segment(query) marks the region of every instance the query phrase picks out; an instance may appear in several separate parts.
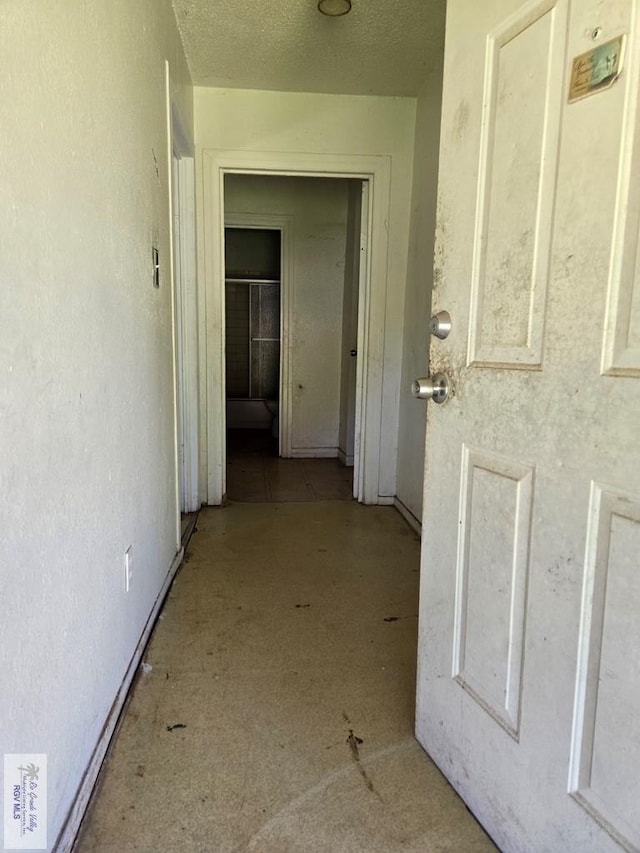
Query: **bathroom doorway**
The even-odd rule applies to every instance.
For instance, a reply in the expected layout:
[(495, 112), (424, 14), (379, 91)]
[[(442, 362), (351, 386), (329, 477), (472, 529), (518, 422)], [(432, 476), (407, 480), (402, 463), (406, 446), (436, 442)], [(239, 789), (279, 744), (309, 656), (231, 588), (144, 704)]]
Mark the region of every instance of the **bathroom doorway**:
[(225, 341), (226, 495), (232, 500), (245, 493), (238, 480), (251, 483), (252, 500), (270, 494), (285, 499), (307, 500), (321, 495), (350, 499), (354, 497), (356, 386), (359, 284), (361, 269), (361, 218), (363, 183), (357, 180), (290, 176), (226, 175), (225, 180), (224, 260), (225, 264)]
[[(204, 302), (202, 333), (203, 431), (206, 437), (201, 464), (206, 476), (208, 504), (221, 505), (227, 496), (226, 411), (224, 331), (225, 307), (224, 228), (240, 218), (252, 225), (263, 219), (282, 221), (284, 242), (282, 365), (283, 376), (280, 411), (281, 446), (289, 451), (287, 458), (322, 458), (321, 454), (339, 456), (339, 438), (326, 442), (318, 430), (324, 431), (336, 408), (325, 404), (322, 392), (337, 385), (327, 380), (326, 358), (335, 353), (317, 319), (322, 316), (315, 306), (301, 312), (298, 287), (302, 280), (311, 285), (310, 297), (327, 298), (324, 276), (319, 286), (299, 273), (298, 258), (306, 254), (297, 237), (313, 234), (318, 251), (313, 254), (325, 261), (327, 242), (318, 239), (317, 229), (310, 231), (297, 211), (276, 206), (271, 182), (262, 198), (232, 190), (232, 184), (241, 179), (262, 183), (262, 179), (310, 179), (309, 184), (333, 179), (352, 186), (351, 202), (359, 201), (360, 231), (351, 244), (358, 257), (358, 287), (356, 344), (350, 349), (339, 351), (338, 359), (349, 358), (356, 369), (352, 497), (365, 504), (391, 503), (395, 479), (394, 437), (398, 432), (393, 407), (384, 404), (383, 379), (388, 373), (393, 379), (387, 387), (394, 389), (393, 355), (386, 357), (385, 345), (392, 317), (387, 317), (389, 256), (388, 225), (391, 183), (391, 158), (383, 156), (203, 149), (203, 242), (202, 291)], [(340, 297), (331, 296), (330, 306), (341, 305)], [(302, 370), (297, 355), (305, 356), (306, 366)], [(323, 224), (335, 224), (334, 216), (324, 219)], [(305, 207), (319, 213), (318, 204)], [(345, 264), (347, 270), (357, 265)]]
[(282, 258), (281, 234), (279, 230), (253, 227), (225, 227), (225, 365), (227, 454), (258, 452), (264, 455), (280, 456), (280, 452), (281, 318), (281, 280)]

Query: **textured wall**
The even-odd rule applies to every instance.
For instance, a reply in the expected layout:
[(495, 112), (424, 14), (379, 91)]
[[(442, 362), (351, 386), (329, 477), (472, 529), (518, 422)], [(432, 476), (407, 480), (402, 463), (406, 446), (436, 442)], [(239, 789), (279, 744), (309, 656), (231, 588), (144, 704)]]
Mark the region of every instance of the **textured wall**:
[[(168, 0), (50, 0), (46, 3), (4, 0), (1, 7), (0, 96), (4, 111), (0, 125), (0, 245), (0, 398), (1, 496), (0, 579), (2, 614), (0, 625), (0, 752), (41, 752), (49, 754), (49, 844), (53, 843), (71, 804), (144, 625), (176, 551), (171, 305), (167, 263), (169, 223), (166, 150), (165, 59), (169, 60), (185, 128), (192, 128), (190, 81)], [(151, 241), (156, 241), (164, 264), (159, 291), (151, 286)], [(124, 593), (123, 554), (133, 544), (132, 591)]]
[(429, 345), (430, 341), (428, 326), (433, 281), (435, 224), (441, 96), (441, 75), (435, 75), (425, 85), (418, 101), (416, 125), (411, 221), (405, 311), (398, 453), (397, 496), (416, 518), (421, 521), (424, 472), (424, 454), (426, 419), (426, 404), (413, 398), (410, 394), (411, 380), (428, 374)]
[(294, 281), (291, 296), (293, 307), (293, 325), (291, 342), (292, 450), (297, 451), (324, 449), (337, 453), (339, 420), (342, 324), (348, 181), (307, 178), (230, 175), (225, 178), (225, 212), (230, 213), (280, 214), (293, 216)]
[[(382, 155), (390, 156), (392, 177), (388, 222), (388, 246), (386, 309), (384, 337), (382, 443), (380, 469), (380, 495), (392, 497), (396, 494), (396, 457), (406, 270), (416, 101), (408, 98), (358, 97), (255, 91), (212, 89), (196, 87), (194, 91), (195, 127), (197, 148), (245, 150), (245, 151)], [(198, 188), (202, 192), (202, 176)]]

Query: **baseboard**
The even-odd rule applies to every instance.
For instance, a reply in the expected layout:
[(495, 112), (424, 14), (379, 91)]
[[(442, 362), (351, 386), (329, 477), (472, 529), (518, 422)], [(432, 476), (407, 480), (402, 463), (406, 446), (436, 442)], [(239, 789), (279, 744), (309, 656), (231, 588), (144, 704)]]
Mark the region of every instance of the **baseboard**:
[(291, 453), (291, 458), (337, 458), (339, 453), (338, 448), (336, 447), (318, 447), (314, 448), (292, 448)]
[(386, 506), (393, 506), (395, 499), (393, 496), (384, 496), (378, 495), (377, 505)]
[(418, 536), (421, 536), (422, 525), (420, 521), (402, 501), (396, 496), (393, 503), (395, 507), (405, 520)]
[(199, 510), (192, 514), (186, 527), (181, 537), (181, 544), (182, 548), (185, 552), (192, 536), (195, 531), (199, 514)]
[(338, 458), (341, 464), (346, 467), (354, 467), (354, 458), (353, 454), (349, 455), (343, 450), (340, 447), (338, 450)]
[(112, 739), (117, 730), (121, 715), (132, 683), (160, 611), (176, 573), (183, 559), (184, 552), (182, 547), (175, 556), (151, 611), (106, 720), (103, 728), (64, 824), (52, 849), (53, 853), (68, 853), (72, 851), (100, 771)]

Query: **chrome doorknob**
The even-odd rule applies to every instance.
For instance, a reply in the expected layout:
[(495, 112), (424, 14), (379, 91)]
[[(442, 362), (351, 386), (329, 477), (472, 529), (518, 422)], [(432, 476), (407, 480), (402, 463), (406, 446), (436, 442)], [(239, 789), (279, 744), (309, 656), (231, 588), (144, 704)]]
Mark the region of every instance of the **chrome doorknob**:
[(448, 312), (443, 310), (431, 317), (430, 322), (430, 331), (433, 336), (440, 339), (446, 339), (451, 331), (452, 323), (451, 317)]
[(448, 399), (450, 392), (450, 384), (448, 378), (442, 373), (436, 373), (431, 377), (421, 378), (413, 381), (411, 388), (412, 394), (416, 399), (431, 400), (438, 404), (442, 404)]

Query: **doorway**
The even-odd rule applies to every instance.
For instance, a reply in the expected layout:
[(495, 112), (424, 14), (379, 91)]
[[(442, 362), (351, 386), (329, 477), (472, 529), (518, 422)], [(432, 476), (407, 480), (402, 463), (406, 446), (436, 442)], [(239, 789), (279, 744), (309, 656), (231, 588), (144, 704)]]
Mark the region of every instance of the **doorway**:
[[(385, 156), (336, 155), (238, 151), (203, 149), (203, 307), (205, 316), (201, 341), (205, 405), (202, 410), (207, 441), (203, 449), (202, 470), (206, 480), (208, 504), (221, 505), (226, 491), (226, 399), (224, 378), (224, 275), (225, 180), (228, 175), (259, 175), (325, 178), (354, 178), (361, 182), (360, 276), (358, 302), (354, 467), (354, 496), (361, 502), (370, 504), (393, 503), (392, 488), (389, 484), (391, 454), (395, 422), (383, 405), (383, 387), (388, 241), (388, 214), (390, 199), (390, 158)], [(281, 430), (285, 427), (287, 416), (286, 407), (280, 406)], [(282, 339), (283, 365), (287, 365), (287, 342)]]
[(229, 174), (225, 176), (224, 285), (225, 356), (226, 480), (228, 498), (251, 499), (318, 499), (319, 495), (351, 499), (354, 494), (356, 379), (363, 181), (320, 177)]
[(225, 366), (227, 457), (237, 453), (256, 452), (276, 456), (280, 456), (280, 432), (279, 425), (281, 358), (281, 239), (280, 230), (254, 227), (225, 227)]

